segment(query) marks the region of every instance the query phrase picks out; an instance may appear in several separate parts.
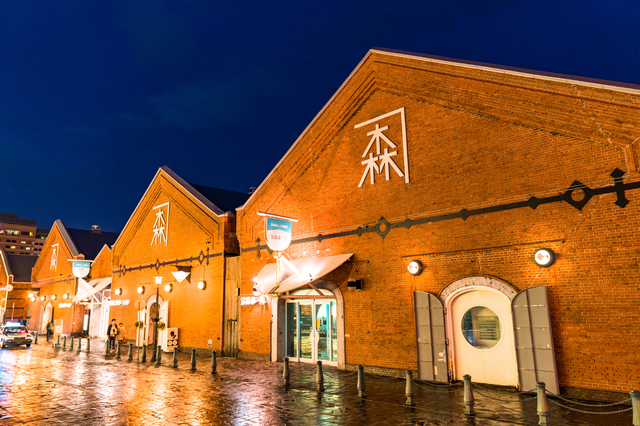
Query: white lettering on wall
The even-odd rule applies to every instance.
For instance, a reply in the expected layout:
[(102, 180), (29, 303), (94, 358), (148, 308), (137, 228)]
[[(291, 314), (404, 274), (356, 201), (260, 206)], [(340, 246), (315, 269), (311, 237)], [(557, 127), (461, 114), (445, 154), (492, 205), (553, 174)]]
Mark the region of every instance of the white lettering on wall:
[(169, 202), (153, 207), (153, 210), (156, 211), (156, 217), (153, 228), (153, 236), (152, 240), (151, 245), (164, 242), (166, 246), (168, 242), (168, 231), (169, 209)]
[(57, 269), (57, 264), (59, 247), (59, 243), (55, 243), (57, 244), (52, 245), (52, 252), (50, 260), (50, 268), (48, 269), (56, 271)]
[[(360, 181), (358, 187), (362, 187), (367, 179), (371, 185), (375, 184), (376, 175), (385, 174), (385, 180), (389, 181), (393, 175), (404, 179), (405, 183), (409, 183), (409, 176), (407, 142), (405, 114), (404, 107), (399, 109), (379, 116), (354, 126), (354, 130), (365, 127), (370, 128), (372, 124), (376, 126), (365, 134), (370, 137), (369, 142), (361, 157), (366, 159), (361, 161), (361, 165), (365, 167)], [(394, 142), (384, 133), (394, 126), (401, 129), (402, 143), (398, 144)], [(402, 167), (398, 167), (399, 162)]]

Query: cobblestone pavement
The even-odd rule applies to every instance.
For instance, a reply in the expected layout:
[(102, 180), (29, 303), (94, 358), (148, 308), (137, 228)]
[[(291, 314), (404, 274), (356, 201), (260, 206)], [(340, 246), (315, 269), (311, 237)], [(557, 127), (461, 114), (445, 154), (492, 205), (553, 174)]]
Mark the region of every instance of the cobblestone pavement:
[[(125, 350), (121, 359), (104, 355), (104, 343), (92, 340), (90, 354), (73, 350), (53, 349), (41, 339), (40, 344), (27, 348), (4, 349), (0, 351), (0, 425), (23, 424), (134, 425), (399, 425), (536, 425), (536, 400), (512, 403), (491, 400), (476, 393), (476, 419), (465, 419), (462, 392), (442, 393), (454, 388), (428, 386), (423, 384), (416, 386), (416, 407), (405, 407), (404, 382), (397, 379), (366, 375), (367, 397), (363, 400), (357, 398), (355, 374), (324, 366), (326, 391), (322, 394), (315, 390), (315, 365), (291, 363), (291, 386), (286, 390), (282, 385), (282, 364), (219, 358), (217, 375), (210, 374), (210, 358), (199, 357), (196, 371), (190, 371), (190, 356), (180, 355), (178, 369), (172, 368), (172, 356), (163, 355), (161, 367), (151, 363), (138, 363), (136, 350), (133, 361), (128, 361)], [(631, 412), (609, 415), (588, 415), (570, 411), (550, 403), (553, 425), (632, 425)], [(500, 394), (482, 391), (486, 395), (502, 399), (515, 400), (531, 397)], [(604, 409), (583, 408), (592, 411), (615, 410), (629, 406), (617, 406)]]

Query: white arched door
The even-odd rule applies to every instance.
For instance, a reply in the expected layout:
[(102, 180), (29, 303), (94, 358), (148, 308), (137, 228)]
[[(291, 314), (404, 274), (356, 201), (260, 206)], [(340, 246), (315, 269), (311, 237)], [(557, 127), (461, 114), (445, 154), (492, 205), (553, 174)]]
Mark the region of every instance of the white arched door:
[(41, 323), (42, 329), (41, 327), (40, 333), (42, 334), (46, 334), (46, 329), (47, 325), (51, 320), (52, 322), (52, 313), (53, 307), (51, 303), (49, 301), (46, 306), (44, 310), (44, 312)]
[(454, 378), (461, 381), (465, 374), (469, 374), (474, 382), (513, 386), (518, 386), (518, 381), (511, 310), (511, 301), (506, 295), (495, 289), (483, 286), (472, 286), (462, 288), (452, 294), (448, 301), (448, 326), (449, 336), (452, 336), (452, 362)]

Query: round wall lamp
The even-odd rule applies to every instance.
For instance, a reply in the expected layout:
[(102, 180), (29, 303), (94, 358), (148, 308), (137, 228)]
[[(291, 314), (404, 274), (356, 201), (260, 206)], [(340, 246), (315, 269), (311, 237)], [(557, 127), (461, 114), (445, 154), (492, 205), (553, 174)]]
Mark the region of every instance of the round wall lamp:
[(119, 296), (120, 295), (122, 294), (122, 290), (121, 288), (117, 288), (116, 290), (115, 288), (115, 294)]
[(167, 292), (172, 292), (173, 288), (172, 284), (167, 284), (164, 286), (164, 290)]
[(42, 301), (45, 301), (46, 299), (46, 295), (45, 297), (44, 295), (40, 297), (41, 302)]
[(137, 292), (140, 294), (144, 294), (145, 290), (145, 287), (144, 286), (140, 286), (137, 288)]
[(51, 296), (52, 300), (56, 300), (57, 298), (57, 296), (55, 295), (53, 295)]
[(258, 291), (257, 286), (254, 286), (252, 291), (253, 295), (257, 297), (260, 296), (260, 292)]
[(204, 290), (206, 287), (206, 281), (202, 280), (204, 281), (199, 281), (197, 285), (197, 288), (201, 290)]
[(411, 274), (416, 276), (421, 274), (423, 270), (423, 266), (421, 262), (418, 260), (413, 260), (408, 264), (407, 268), (408, 270)]
[(534, 256), (534, 261), (535, 259), (536, 264), (542, 267), (548, 267), (554, 264), (555, 260), (555, 255), (552, 250), (544, 248), (537, 250)]
[(63, 299), (67, 299), (69, 298), (69, 294), (68, 293), (64, 293), (63, 295)]

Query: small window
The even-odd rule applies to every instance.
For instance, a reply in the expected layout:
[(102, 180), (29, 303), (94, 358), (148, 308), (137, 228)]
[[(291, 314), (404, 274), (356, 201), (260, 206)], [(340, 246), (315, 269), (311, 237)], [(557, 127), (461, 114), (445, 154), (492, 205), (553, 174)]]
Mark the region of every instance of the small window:
[(477, 306), (468, 310), (463, 317), (461, 326), (465, 339), (473, 346), (479, 349), (489, 349), (496, 345), (501, 340), (501, 325), (500, 320), (493, 310), (482, 306)]
[(16, 230), (6, 230), (6, 234), (9, 235), (14, 235), (16, 236), (20, 234), (20, 232)]

